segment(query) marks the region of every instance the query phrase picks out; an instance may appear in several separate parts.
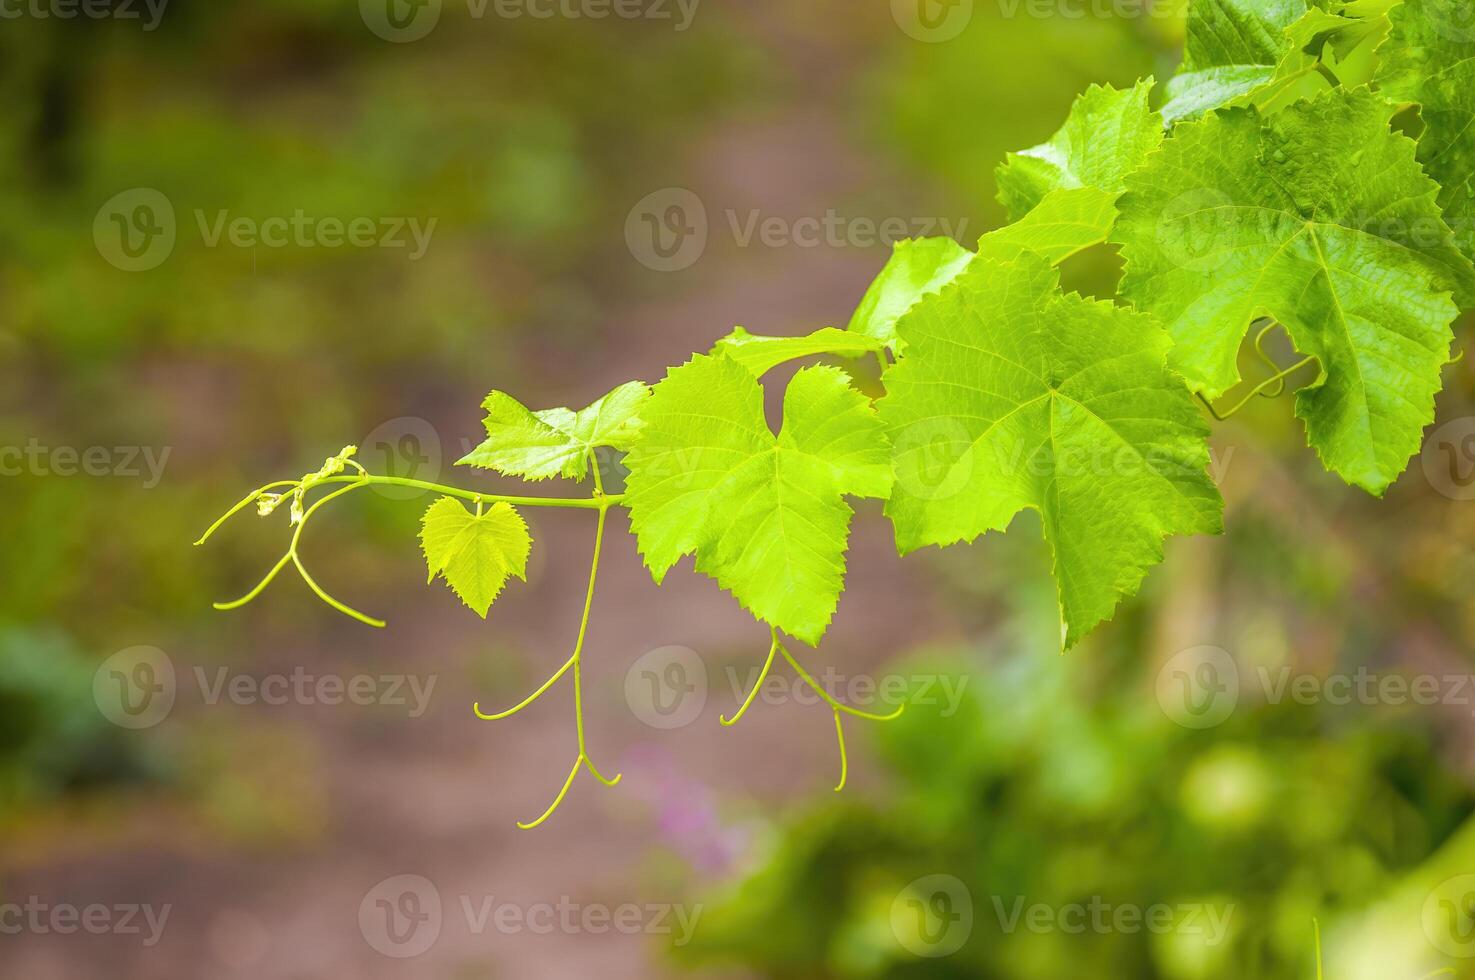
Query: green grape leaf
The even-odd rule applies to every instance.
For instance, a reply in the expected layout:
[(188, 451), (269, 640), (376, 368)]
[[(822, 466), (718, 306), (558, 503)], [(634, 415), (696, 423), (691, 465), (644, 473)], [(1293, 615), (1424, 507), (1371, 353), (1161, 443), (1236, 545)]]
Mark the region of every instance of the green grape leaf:
[(972, 258), (974, 254), (948, 237), (900, 240), (894, 244), (892, 255), (863, 297), (848, 326), (849, 331), (879, 340), (896, 351), (895, 321), (921, 297), (940, 288), (953, 278)]
[(1190, 3), (1183, 71), (1189, 72), (1226, 66), (1275, 66), (1287, 48), (1286, 30), (1307, 13), (1308, 7), (1304, 0), (1194, 0)]
[(465, 604), (484, 618), (510, 575), (526, 582), (526, 568), (532, 543), (526, 523), (509, 503), (498, 501), (479, 515), (471, 513), (458, 500), (442, 496), (431, 504), (423, 516), (420, 537), (429, 572), (429, 583), (440, 574)]
[(1032, 210), (1020, 220), (985, 234), (978, 242), (978, 253), (1004, 262), (1024, 252), (1032, 252), (1054, 264), (1107, 239), (1117, 216), (1115, 204), (1119, 194), (1092, 187), (1083, 187), (1052, 191)]
[(1189, 11), (1184, 59), (1177, 75), (1166, 85), (1167, 102), (1161, 112), (1169, 125), (1240, 99), (1270, 83), (1292, 48), (1286, 31), (1308, 12), (1305, 0), (1192, 0)]
[(697, 570), (713, 577), (759, 619), (813, 645), (818, 643), (835, 611), (842, 588), (851, 509), (844, 496), (885, 498), (892, 483), (888, 442), (868, 399), (849, 385), (843, 372), (831, 366), (806, 367), (797, 372), (785, 393), (782, 430), (776, 438), (765, 421), (763, 389), (748, 368), (730, 358), (696, 355), (657, 384), (644, 414), (646, 426), (628, 457), (625, 501), (642, 555), (657, 584), (681, 557), (695, 553)]
[(887, 345), (883, 340), (832, 327), (822, 328), (802, 337), (790, 337), (755, 335), (739, 326), (717, 342), (711, 352), (713, 356), (724, 355), (747, 368), (758, 378), (777, 365), (795, 359), (820, 354), (832, 354), (848, 358), (854, 358), (883, 351)]
[(1113, 193), (1124, 191), (1125, 176), (1139, 168), (1146, 157), (1163, 139), (1162, 118), (1149, 108), (1149, 97), (1155, 82), (1149, 78), (1128, 89), (1119, 91), (1109, 86), (1093, 85), (1075, 101), (1064, 124), (1046, 143), (1009, 155), (997, 172), (999, 199), (1015, 222), (1023, 218), (1053, 192), (1089, 187)]
[(1049, 141), (1031, 149), (1011, 154), (997, 172), (999, 198), (1015, 222), (987, 234), (979, 242), (979, 254), (1006, 260), (1029, 250), (1055, 263), (1107, 239), (1116, 217), (1115, 201), (1123, 190), (1125, 176), (1138, 168), (1163, 139), (1162, 118), (1148, 107), (1154, 81), (1149, 79), (1121, 92), (1108, 86), (1093, 86), (1074, 103), (1065, 124)]
[(1475, 6), (1463, 0), (1406, 0), (1392, 12), (1393, 28), (1390, 40), (1380, 51), (1384, 60), (1378, 79), (1382, 91), (1391, 98), (1418, 104), (1425, 129), (1419, 139), (1419, 159), (1429, 174), (1443, 185), (1439, 199), (1463, 253), (1475, 259)]
[(1148, 568), (1163, 560), (1162, 539), (1169, 534), (1219, 533), (1223, 502), (1208, 475), (1207, 425), (1181, 382), (1167, 367), (1168, 335), (1151, 317), (1058, 291), (1058, 272), (1037, 256), (1024, 255), (1010, 263), (980, 257), (946, 289), (914, 307), (897, 325), (908, 351), (884, 376), (887, 392), (877, 407), (891, 434), (896, 483), (886, 507), (902, 554), (927, 545), (946, 545), (1004, 528), (1025, 507), (1038, 511), (1052, 552), (1066, 649), (1113, 613), (1122, 597), (1136, 592)]
[(533, 413), (505, 392), (492, 391), (484, 402), (487, 438), (457, 464), (481, 467), (534, 482), (556, 476), (582, 480), (587, 473), (590, 450), (603, 445), (627, 451), (641, 428), (640, 412), (651, 390), (643, 382), (631, 382), (618, 387), (579, 412), (560, 407)]
[(1229, 65), (1180, 74), (1170, 79), (1165, 87), (1167, 101), (1161, 109), (1166, 123), (1171, 125), (1183, 120), (1195, 118), (1210, 110), (1230, 104), (1260, 89), (1276, 76), (1276, 65)]
[[(1279, 52), (1273, 64), (1226, 64), (1182, 73), (1169, 82), (1163, 114), (1169, 125), (1219, 107), (1255, 105), (1268, 115), (1300, 100), (1313, 98), (1336, 87), (1355, 88), (1373, 80), (1378, 50), (1390, 28), (1385, 5), (1381, 8), (1370, 4), (1334, 12), (1313, 6), (1284, 28)], [(1266, 30), (1279, 21), (1273, 18), (1265, 23)]]
[(1214, 399), (1238, 382), (1237, 353), (1249, 324), (1268, 316), (1284, 325), (1298, 350), (1320, 360), (1320, 376), (1298, 393), (1296, 411), (1327, 468), (1378, 495), (1399, 475), (1431, 419), (1442, 366), (1449, 360), (1454, 289), (1469, 289), (1475, 271), (1454, 246), (1435, 202), (1436, 188), (1415, 163), (1413, 142), (1389, 129), (1393, 107), (1365, 90), (1354, 93), (1334, 92), (1265, 118), (1255, 109), (1227, 109), (1180, 127), (1148, 165), (1129, 179), (1115, 235), (1127, 264), (1120, 294), (1166, 323), (1175, 341), (1171, 363), (1196, 391)]

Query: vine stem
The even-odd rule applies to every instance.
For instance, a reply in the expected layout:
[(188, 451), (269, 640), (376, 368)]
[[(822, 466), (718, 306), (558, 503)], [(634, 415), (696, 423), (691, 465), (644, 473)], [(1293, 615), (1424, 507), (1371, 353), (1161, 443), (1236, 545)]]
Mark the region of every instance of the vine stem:
[(589, 460), (595, 483), (595, 495), (592, 499), (599, 505), (594, 548), (585, 600), (573, 653), (569, 661), (541, 688), (516, 708), (504, 713), (501, 717), (514, 713), (534, 701), (571, 668), (573, 672), (578, 753), (569, 775), (554, 800), (542, 814), (531, 822), (518, 822), (517, 826), (525, 831), (535, 829), (549, 819), (565, 799), (581, 767), (586, 768), (594, 778), (604, 785), (612, 787), (620, 782), (623, 774), (616, 774), (613, 778), (605, 777), (593, 763), (588, 753), (582, 706), (582, 658), (596, 585), (608, 510), (615, 498), (605, 497), (598, 462), (591, 450)]
[(362, 482), (371, 485), (399, 486), (425, 490), (476, 502), (505, 502), (515, 506), (538, 507), (557, 507), (596, 510), (602, 510), (623, 503), (623, 494), (606, 495), (599, 489), (600, 481), (596, 471), (596, 493), (590, 497), (559, 498), (555, 497), (535, 497), (495, 494), (406, 478), (385, 476), (369, 475), (363, 477), (333, 476), (317, 480), (318, 484), (335, 483)]

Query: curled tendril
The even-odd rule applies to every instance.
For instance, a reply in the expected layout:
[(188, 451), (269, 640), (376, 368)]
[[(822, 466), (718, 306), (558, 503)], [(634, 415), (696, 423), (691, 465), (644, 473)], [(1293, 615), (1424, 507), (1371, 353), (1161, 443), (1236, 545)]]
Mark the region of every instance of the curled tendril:
[(719, 715), (719, 723), (725, 727), (732, 727), (746, 714), (771, 671), (776, 655), (782, 655), (795, 671), (798, 677), (818, 695), (833, 711), (841, 766), (840, 779), (834, 788), (837, 793), (844, 789), (848, 776), (848, 759), (842, 717), (846, 714), (871, 721), (884, 722), (894, 720), (904, 712), (906, 705), (905, 699), (893, 712), (884, 714), (869, 712), (841, 703), (831, 696), (799, 663), (789, 652), (781, 640), (776, 629), (771, 629), (771, 644), (763, 667), (755, 683), (736, 714), (730, 719)]
[(1198, 391), (1194, 394), (1217, 421), (1226, 421), (1235, 415), (1257, 397), (1274, 398), (1284, 394), (1289, 376), (1316, 361), (1316, 356), (1307, 356), (1288, 368), (1280, 369), (1276, 361), (1265, 351), (1263, 344), (1266, 337), (1280, 324), (1271, 319), (1257, 334), (1253, 344), (1254, 350), (1263, 362), (1275, 373), (1269, 378), (1255, 386), (1241, 400), (1222, 413)]
[(240, 608), (258, 597), (289, 563), (295, 567), (305, 584), (323, 601), (336, 610), (370, 626), (382, 628), (386, 625), (384, 621), (367, 615), (333, 597), (320, 586), (307, 570), (301, 558), (299, 550), (301, 538), (311, 516), (327, 503), (367, 484), (366, 480), (360, 479), (326, 494), (301, 511), (295, 522), (295, 527), (286, 552), (256, 585), (244, 595), (235, 600), (214, 603), (214, 609), (225, 611)]

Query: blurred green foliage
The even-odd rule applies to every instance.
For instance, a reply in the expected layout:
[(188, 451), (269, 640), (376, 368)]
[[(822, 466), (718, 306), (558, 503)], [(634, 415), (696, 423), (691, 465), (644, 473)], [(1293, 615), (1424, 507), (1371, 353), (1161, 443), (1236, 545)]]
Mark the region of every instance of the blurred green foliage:
[[(1385, 894), (1450, 836), (1475, 806), (1475, 792), (1427, 755), (1428, 731), (1366, 712), (1330, 722), (1317, 709), (1291, 704), (1247, 706), (1219, 729), (1198, 732), (1176, 725), (1159, 709), (1140, 657), (1124, 648), (1083, 659), (999, 646), (960, 652), (941, 651), (897, 669), (909, 677), (931, 670), (955, 671), (968, 690), (958, 715), (946, 718), (938, 707), (916, 707), (876, 733), (896, 783), (882, 804), (846, 799), (782, 822), (760, 848), (756, 866), (708, 911), (693, 943), (678, 953), (686, 963), (737, 962), (769, 977), (960, 977), (1056, 978), (1066, 976), (1177, 980), (1305, 978), (1314, 975), (1311, 921), (1358, 909)], [(908, 930), (942, 927), (917, 923), (903, 905), (909, 884), (934, 873), (954, 876), (966, 886), (972, 905), (972, 929), (960, 951), (934, 960), (912, 955)], [(1039, 904), (1058, 910), (1094, 902), (1110, 908), (1201, 905), (1229, 918), (1225, 939), (1216, 943), (1208, 918), (1169, 930), (1030, 927), (1017, 911)]]

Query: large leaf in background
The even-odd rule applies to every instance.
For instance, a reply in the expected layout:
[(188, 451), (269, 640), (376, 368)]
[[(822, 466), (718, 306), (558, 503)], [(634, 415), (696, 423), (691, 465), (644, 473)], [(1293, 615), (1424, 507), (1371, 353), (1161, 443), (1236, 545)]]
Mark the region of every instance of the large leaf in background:
[(493, 391), (482, 404), (487, 413), (484, 423), (488, 436), (477, 448), (457, 462), (535, 481), (559, 475), (581, 481), (588, 470), (588, 453), (595, 447), (606, 446), (627, 451), (639, 430), (641, 408), (650, 391), (643, 382), (630, 382), (620, 386), (579, 412), (558, 408), (533, 412), (502, 391)]
[(863, 297), (848, 326), (848, 330), (883, 342), (894, 350), (897, 346), (895, 323), (921, 296), (940, 288), (953, 278), (972, 258), (972, 253), (951, 238), (901, 239), (894, 244), (892, 255)]
[(945, 290), (914, 307), (897, 325), (908, 353), (885, 373), (887, 393), (877, 406), (892, 435), (896, 484), (886, 508), (903, 554), (926, 545), (946, 545), (1005, 528), (1024, 507), (1039, 511), (1054, 559), (1066, 648), (1097, 624), (1111, 616), (1122, 597), (1135, 592), (1149, 567), (1163, 560), (1162, 539), (1169, 534), (1218, 533), (1223, 503), (1208, 476), (1207, 426), (1189, 394), (1166, 366), (1170, 337), (1154, 320), (1144, 315), (1058, 291), (1058, 273), (1042, 259), (1027, 255), (1007, 264), (981, 256)]
[[(1355, 88), (1372, 81), (1377, 63), (1377, 51), (1391, 28), (1386, 12), (1391, 0), (1361, 0), (1332, 11), (1314, 5), (1282, 29), (1274, 62), (1267, 64), (1228, 64), (1179, 73), (1167, 86), (1168, 101), (1161, 110), (1169, 125), (1219, 107), (1255, 105), (1267, 114), (1338, 87)], [(1264, 34), (1277, 26), (1291, 8), (1272, 5), (1265, 8), (1254, 41), (1220, 46), (1214, 50), (1265, 52)], [(1204, 21), (1190, 18), (1190, 51), (1196, 36), (1205, 29)]]
[(1035, 251), (1051, 261), (1059, 261), (1087, 247), (1105, 241), (1116, 216), (1114, 202), (1125, 187), (1125, 176), (1136, 170), (1163, 139), (1163, 119), (1148, 106), (1154, 82), (1149, 78), (1126, 90), (1094, 85), (1075, 101), (1063, 126), (1044, 144), (1010, 155), (997, 171), (998, 197), (1015, 223), (984, 236), (978, 245), (981, 253), (1005, 259), (1023, 250)]
[(812, 645), (817, 644), (834, 613), (843, 584), (851, 509), (843, 496), (885, 498), (892, 484), (888, 441), (867, 397), (850, 387), (844, 373), (833, 367), (807, 367), (797, 372), (785, 393), (782, 430), (776, 438), (765, 421), (763, 390), (749, 369), (731, 358), (697, 355), (658, 383), (644, 412), (645, 428), (627, 458), (626, 503), (641, 552), (657, 584), (683, 555), (696, 553), (696, 569), (714, 578), (758, 618)]
[(1285, 31), (1308, 11), (1304, 0), (1192, 0), (1189, 10), (1184, 60), (1177, 75), (1165, 86), (1169, 100), (1162, 110), (1168, 122), (1191, 117), (1245, 95), (1269, 82), (1291, 47)]
[(1430, 175), (1442, 184), (1440, 201), (1464, 253), (1475, 258), (1475, 4), (1464, 0), (1407, 0), (1392, 11), (1393, 29), (1389, 43), (1379, 51), (1384, 63), (1377, 78), (1382, 91), (1392, 98), (1418, 104), (1425, 129), (1419, 138), (1419, 159)]
[(471, 513), (458, 500), (442, 496), (429, 506), (422, 520), (421, 540), (431, 582), (438, 575), (443, 575), (454, 592), (472, 609), (484, 618), (509, 576), (525, 581), (531, 541), (525, 522), (511, 505), (499, 501), (479, 515)]
[(1194, 71), (1225, 66), (1274, 66), (1284, 52), (1286, 44), (1285, 31), (1308, 11), (1306, 0), (1194, 0), (1190, 5), (1182, 71)]
[(1264, 118), (1254, 109), (1229, 109), (1181, 126), (1145, 168), (1129, 179), (1116, 232), (1127, 265), (1121, 295), (1166, 322), (1175, 340), (1171, 361), (1194, 389), (1213, 399), (1238, 382), (1237, 353), (1250, 322), (1269, 315), (1285, 326), (1299, 351), (1320, 359), (1318, 381), (1298, 392), (1296, 409), (1326, 466), (1359, 486), (1379, 494), (1399, 475), (1431, 420), (1457, 312), (1449, 291), (1475, 282), (1475, 271), (1455, 247), (1435, 201), (1437, 189), (1414, 160), (1415, 144), (1388, 128), (1393, 107), (1364, 91), (1331, 94)]

